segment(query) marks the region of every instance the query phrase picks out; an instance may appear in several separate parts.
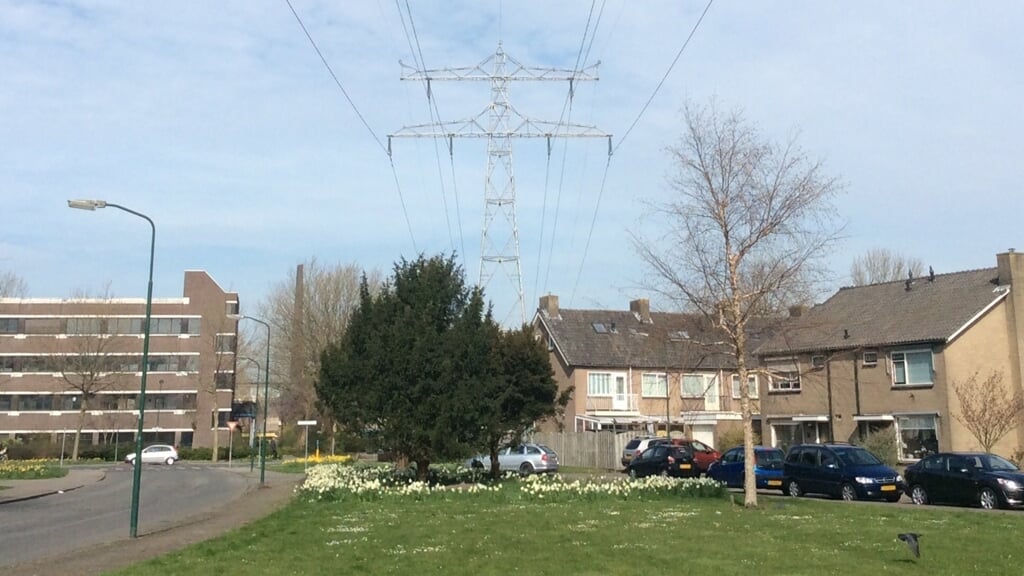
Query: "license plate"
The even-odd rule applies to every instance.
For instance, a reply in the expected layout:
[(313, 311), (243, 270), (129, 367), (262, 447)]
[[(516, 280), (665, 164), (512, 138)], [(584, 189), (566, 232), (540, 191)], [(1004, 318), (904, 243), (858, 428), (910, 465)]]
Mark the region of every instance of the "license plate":
[(691, 469), (691, 465), (689, 464), (680, 464), (679, 467), (679, 469), (683, 470), (687, 470)]
[(897, 486), (893, 485), (884, 485), (880, 487), (881, 491), (886, 492), (895, 491)]
[(770, 486), (780, 486), (782, 485), (782, 481), (780, 480), (768, 480), (767, 485)]

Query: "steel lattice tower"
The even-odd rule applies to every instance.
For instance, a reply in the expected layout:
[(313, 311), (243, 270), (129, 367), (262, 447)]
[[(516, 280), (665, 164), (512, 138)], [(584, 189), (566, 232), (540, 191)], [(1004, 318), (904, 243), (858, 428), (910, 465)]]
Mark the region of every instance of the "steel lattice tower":
[(597, 81), (596, 69), (600, 62), (579, 70), (552, 68), (528, 67), (506, 54), (499, 43), (496, 52), (476, 65), (469, 67), (420, 70), (400, 63), (403, 68), (401, 80), (426, 82), (428, 98), (432, 98), (431, 83), (435, 81), (486, 81), (491, 83), (491, 103), (478, 115), (463, 120), (406, 126), (389, 136), (388, 150), (391, 154), (391, 138), (446, 138), (450, 152), (454, 138), (486, 138), (488, 155), (484, 194), (485, 207), (481, 238), (480, 268), (478, 286), (485, 288), (491, 281), (497, 268), (503, 268), (516, 291), (521, 320), (525, 323), (525, 312), (516, 210), (516, 196), (511, 143), (513, 138), (547, 138), (549, 154), (551, 138), (588, 137), (608, 138), (610, 151), (610, 136), (593, 126), (530, 119), (519, 113), (512, 105), (509, 98), (510, 82), (515, 81), (568, 81), (571, 99), (576, 81)]

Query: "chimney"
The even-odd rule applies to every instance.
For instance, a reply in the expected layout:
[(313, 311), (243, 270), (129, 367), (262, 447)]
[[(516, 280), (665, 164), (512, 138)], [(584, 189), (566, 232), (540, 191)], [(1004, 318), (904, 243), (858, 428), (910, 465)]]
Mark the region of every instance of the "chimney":
[(997, 254), (998, 282), (1000, 286), (1014, 284), (1013, 280), (1016, 279), (1020, 282), (1024, 282), (1024, 259), (1021, 254), (1015, 252), (1015, 249), (1011, 248), (1006, 253)]
[(550, 318), (559, 318), (559, 301), (557, 295), (550, 294), (541, 297), (539, 300), (539, 309), (543, 312)]
[(649, 300), (645, 298), (633, 300), (630, 303), (630, 310), (637, 318), (641, 323), (648, 324), (652, 323), (652, 319), (650, 313), (650, 309)]
[(789, 316), (792, 318), (798, 318), (802, 316), (806, 310), (806, 307), (802, 305), (795, 305), (789, 307)]

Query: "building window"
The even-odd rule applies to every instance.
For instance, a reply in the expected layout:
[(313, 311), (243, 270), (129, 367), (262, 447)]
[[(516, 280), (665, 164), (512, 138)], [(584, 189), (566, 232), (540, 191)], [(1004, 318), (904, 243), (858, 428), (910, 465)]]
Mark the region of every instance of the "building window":
[(15, 334), (19, 333), (19, 318), (0, 318), (0, 334)]
[(932, 370), (932, 354), (930, 350), (915, 350), (909, 351), (891, 352), (893, 386), (906, 386), (929, 385), (933, 383)]
[(801, 390), (801, 383), (799, 367), (796, 360), (791, 360), (768, 362), (769, 378), (769, 392), (796, 392)]
[(704, 396), (705, 392), (705, 381), (703, 375), (688, 374), (683, 376), (682, 391), (682, 396), (692, 398), (700, 398)]
[(234, 334), (218, 334), (216, 337), (216, 350), (220, 353), (231, 353), (235, 351), (236, 337)]
[[(748, 374), (748, 393), (750, 398), (754, 399), (758, 398), (758, 390), (757, 377), (756, 375)], [(732, 398), (737, 399), (741, 398), (741, 393), (739, 375), (735, 374), (732, 377)]]
[(11, 411), (13, 408), (13, 403), (14, 395), (0, 395), (0, 411)]
[(216, 389), (229, 389), (233, 390), (235, 386), (235, 374), (231, 372), (217, 372), (215, 375), (215, 383)]
[(811, 355), (811, 365), (813, 369), (820, 369), (824, 368), (825, 364), (825, 355)]
[(612, 391), (611, 384), (613, 376), (609, 373), (588, 373), (588, 396), (612, 396)]
[(23, 411), (49, 411), (53, 410), (53, 396), (48, 394), (46, 395), (20, 395), (18, 398), (18, 404), (17, 409)]
[(648, 373), (642, 374), (642, 395), (646, 397), (667, 397), (668, 393), (667, 378), (667, 374)]
[(930, 454), (937, 453), (938, 447), (936, 417), (933, 413), (923, 415), (913, 415), (897, 416), (896, 420), (900, 438), (899, 455), (900, 459), (920, 459)]
[(865, 366), (876, 366), (878, 354), (877, 350), (864, 350), (862, 356), (862, 364)]

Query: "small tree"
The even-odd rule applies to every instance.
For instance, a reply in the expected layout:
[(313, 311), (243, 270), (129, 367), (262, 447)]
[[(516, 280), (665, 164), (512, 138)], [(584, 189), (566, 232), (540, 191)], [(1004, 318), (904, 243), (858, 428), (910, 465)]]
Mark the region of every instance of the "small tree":
[(920, 277), (924, 270), (924, 264), (920, 259), (906, 256), (898, 252), (883, 248), (878, 248), (870, 250), (862, 256), (856, 257), (851, 265), (850, 274), (853, 285), (858, 286), (898, 280), (906, 278), (910, 275), (914, 277)]
[(954, 390), (960, 404), (960, 412), (953, 415), (973, 435), (984, 451), (991, 452), (993, 446), (1018, 424), (1018, 420), (1024, 412), (1024, 396), (1019, 389), (1010, 392), (1003, 384), (1003, 371), (993, 370), (985, 380), (979, 380), (977, 371), (965, 380), (954, 382)]
[(25, 297), (28, 291), (27, 285), (23, 279), (11, 271), (0, 272), (0, 297), (16, 297), (21, 298)]

